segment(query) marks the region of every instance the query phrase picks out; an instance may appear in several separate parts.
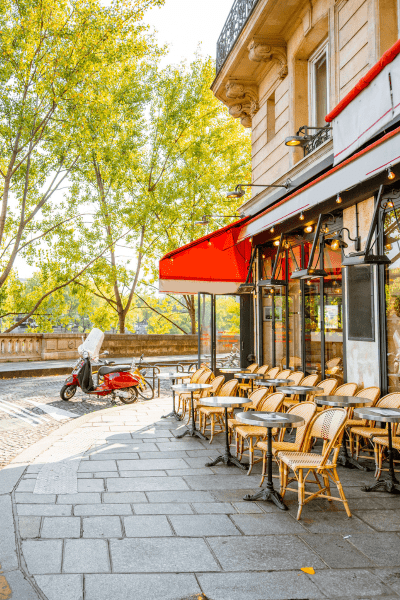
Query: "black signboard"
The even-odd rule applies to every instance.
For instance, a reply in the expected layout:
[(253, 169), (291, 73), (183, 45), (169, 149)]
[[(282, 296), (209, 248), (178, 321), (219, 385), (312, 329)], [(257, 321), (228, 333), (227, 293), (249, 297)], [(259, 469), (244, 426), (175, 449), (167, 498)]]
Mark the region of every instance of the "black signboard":
[(347, 268), (347, 298), (348, 302), (347, 310), (348, 340), (370, 341), (374, 341), (374, 314), (373, 291), (373, 274), (371, 265), (351, 266)]

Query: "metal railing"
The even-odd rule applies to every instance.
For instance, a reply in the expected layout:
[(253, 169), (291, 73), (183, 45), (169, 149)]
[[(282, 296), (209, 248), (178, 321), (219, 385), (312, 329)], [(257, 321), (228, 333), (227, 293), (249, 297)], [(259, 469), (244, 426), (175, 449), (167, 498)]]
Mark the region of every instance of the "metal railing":
[(304, 147), (304, 156), (306, 156), (312, 152), (321, 145), (332, 137), (332, 129), (327, 127), (328, 128), (322, 128), (314, 135), (312, 137)]
[(217, 44), (216, 71), (218, 73), (222, 67), (229, 53), (258, 1), (259, 0), (235, 0), (221, 33), (218, 39)]

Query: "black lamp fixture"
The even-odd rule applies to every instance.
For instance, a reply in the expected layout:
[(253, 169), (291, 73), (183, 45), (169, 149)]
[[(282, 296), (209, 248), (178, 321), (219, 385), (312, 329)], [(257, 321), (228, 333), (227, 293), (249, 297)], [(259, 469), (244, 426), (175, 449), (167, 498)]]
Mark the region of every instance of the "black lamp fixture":
[[(379, 189), (378, 195), (365, 247), (365, 250), (361, 251), (357, 251), (345, 256), (342, 262), (342, 267), (353, 266), (359, 266), (375, 264), (390, 264), (391, 260), (386, 255), (372, 254), (372, 248), (374, 244), (373, 240), (374, 234), (377, 228), (379, 219), (379, 213), (381, 206), (381, 202), (380, 202), (384, 186), (382, 184)], [(377, 235), (375, 242), (378, 238)]]
[(250, 282), (250, 278), (252, 273), (252, 269), (254, 261), (256, 254), (256, 248), (253, 248), (248, 270), (246, 280), (244, 283), (240, 284), (236, 293), (239, 294), (246, 294), (254, 292), (255, 288), (255, 284)]
[(309, 135), (309, 131), (313, 130), (318, 131), (329, 131), (333, 128), (329, 126), (317, 127), (301, 126), (297, 132), (296, 135), (287, 137), (285, 140), (285, 145), (290, 147), (303, 146), (307, 145), (313, 138), (313, 135)]
[(210, 223), (210, 219), (219, 218), (239, 218), (240, 215), (203, 215), (201, 219), (201, 220), (196, 221), (195, 220), (194, 225), (207, 225)]
[(288, 178), (284, 184), (253, 184), (241, 183), (237, 185), (233, 191), (229, 191), (225, 194), (227, 198), (242, 198), (245, 194), (245, 190), (242, 189), (245, 187), (262, 187), (269, 188), (269, 187), (289, 189), (292, 185), (290, 180)]
[[(318, 220), (317, 225), (315, 231), (313, 242), (310, 254), (307, 268), (303, 269), (298, 268), (291, 274), (291, 279), (305, 279), (309, 280), (321, 277), (327, 276), (328, 274), (323, 267), (323, 244), (321, 244), (319, 239), (320, 237), (323, 214), (320, 214)], [(320, 262), (320, 267), (318, 268), (312, 266), (314, 262), (314, 258), (317, 247), (319, 244), (319, 254), (317, 260), (317, 266)]]
[(354, 242), (355, 251), (359, 252), (361, 248), (361, 237), (359, 236), (353, 238), (350, 236), (350, 232), (348, 228), (342, 227), (337, 231), (325, 238), (325, 243), (329, 244), (331, 249), (335, 251), (335, 250), (339, 250), (343, 248), (347, 248), (348, 244), (344, 241), (342, 235), (343, 231), (347, 231), (348, 237), (350, 241)]
[(281, 234), (272, 270), (271, 277), (272, 278), (260, 280), (258, 283), (258, 287), (267, 287), (272, 288), (279, 287), (283, 287), (287, 285), (287, 279), (283, 280), (276, 277), (278, 269), (279, 258), (282, 252), (286, 249), (286, 245), (284, 241), (284, 234)]

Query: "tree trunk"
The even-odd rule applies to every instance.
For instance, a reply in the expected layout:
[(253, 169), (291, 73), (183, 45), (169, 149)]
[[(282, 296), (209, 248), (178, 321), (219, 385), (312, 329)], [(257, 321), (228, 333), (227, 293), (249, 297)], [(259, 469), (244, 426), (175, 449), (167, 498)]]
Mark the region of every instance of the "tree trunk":
[(121, 334), (125, 334), (125, 312), (124, 310), (118, 313), (119, 325), (119, 333)]

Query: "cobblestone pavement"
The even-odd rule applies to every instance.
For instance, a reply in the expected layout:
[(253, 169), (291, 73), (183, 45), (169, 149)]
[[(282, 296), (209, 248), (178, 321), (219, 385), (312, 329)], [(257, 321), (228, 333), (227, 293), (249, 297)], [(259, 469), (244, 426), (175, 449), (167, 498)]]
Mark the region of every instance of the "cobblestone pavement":
[[(183, 423), (159, 418), (170, 410), (170, 399), (161, 400), (115, 408), (82, 418), (69, 432), (52, 433), (53, 443), (42, 447), (44, 440), (0, 472), (0, 511), (3, 527), (0, 536), (0, 558), (5, 598), (25, 600), (185, 600), (202, 598), (209, 600), (355, 600), (400, 599), (400, 498), (382, 492), (365, 494), (360, 486), (373, 483), (373, 474), (339, 468), (339, 473), (353, 516), (348, 518), (339, 503), (316, 500), (305, 506), (301, 521), (296, 520), (297, 496), (289, 491), (285, 499), (290, 509), (283, 513), (268, 502), (243, 502), (244, 494), (259, 489), (259, 463), (250, 476), (234, 467), (206, 467), (204, 463), (222, 453), (222, 438), (218, 435), (212, 445), (192, 437), (176, 438)], [(59, 475), (68, 471), (65, 482)]]
[[(8, 380), (0, 380), (0, 470), (22, 451), (63, 424), (78, 416), (114, 406), (109, 399), (86, 395), (79, 389), (75, 396), (68, 402), (61, 400), (59, 393), (66, 376), (57, 377), (19, 378)], [(64, 414), (55, 412), (51, 415), (36, 404), (46, 405), (51, 414), (51, 407), (68, 412)], [(168, 383), (160, 381), (161, 397), (166, 395), (168, 388)]]

